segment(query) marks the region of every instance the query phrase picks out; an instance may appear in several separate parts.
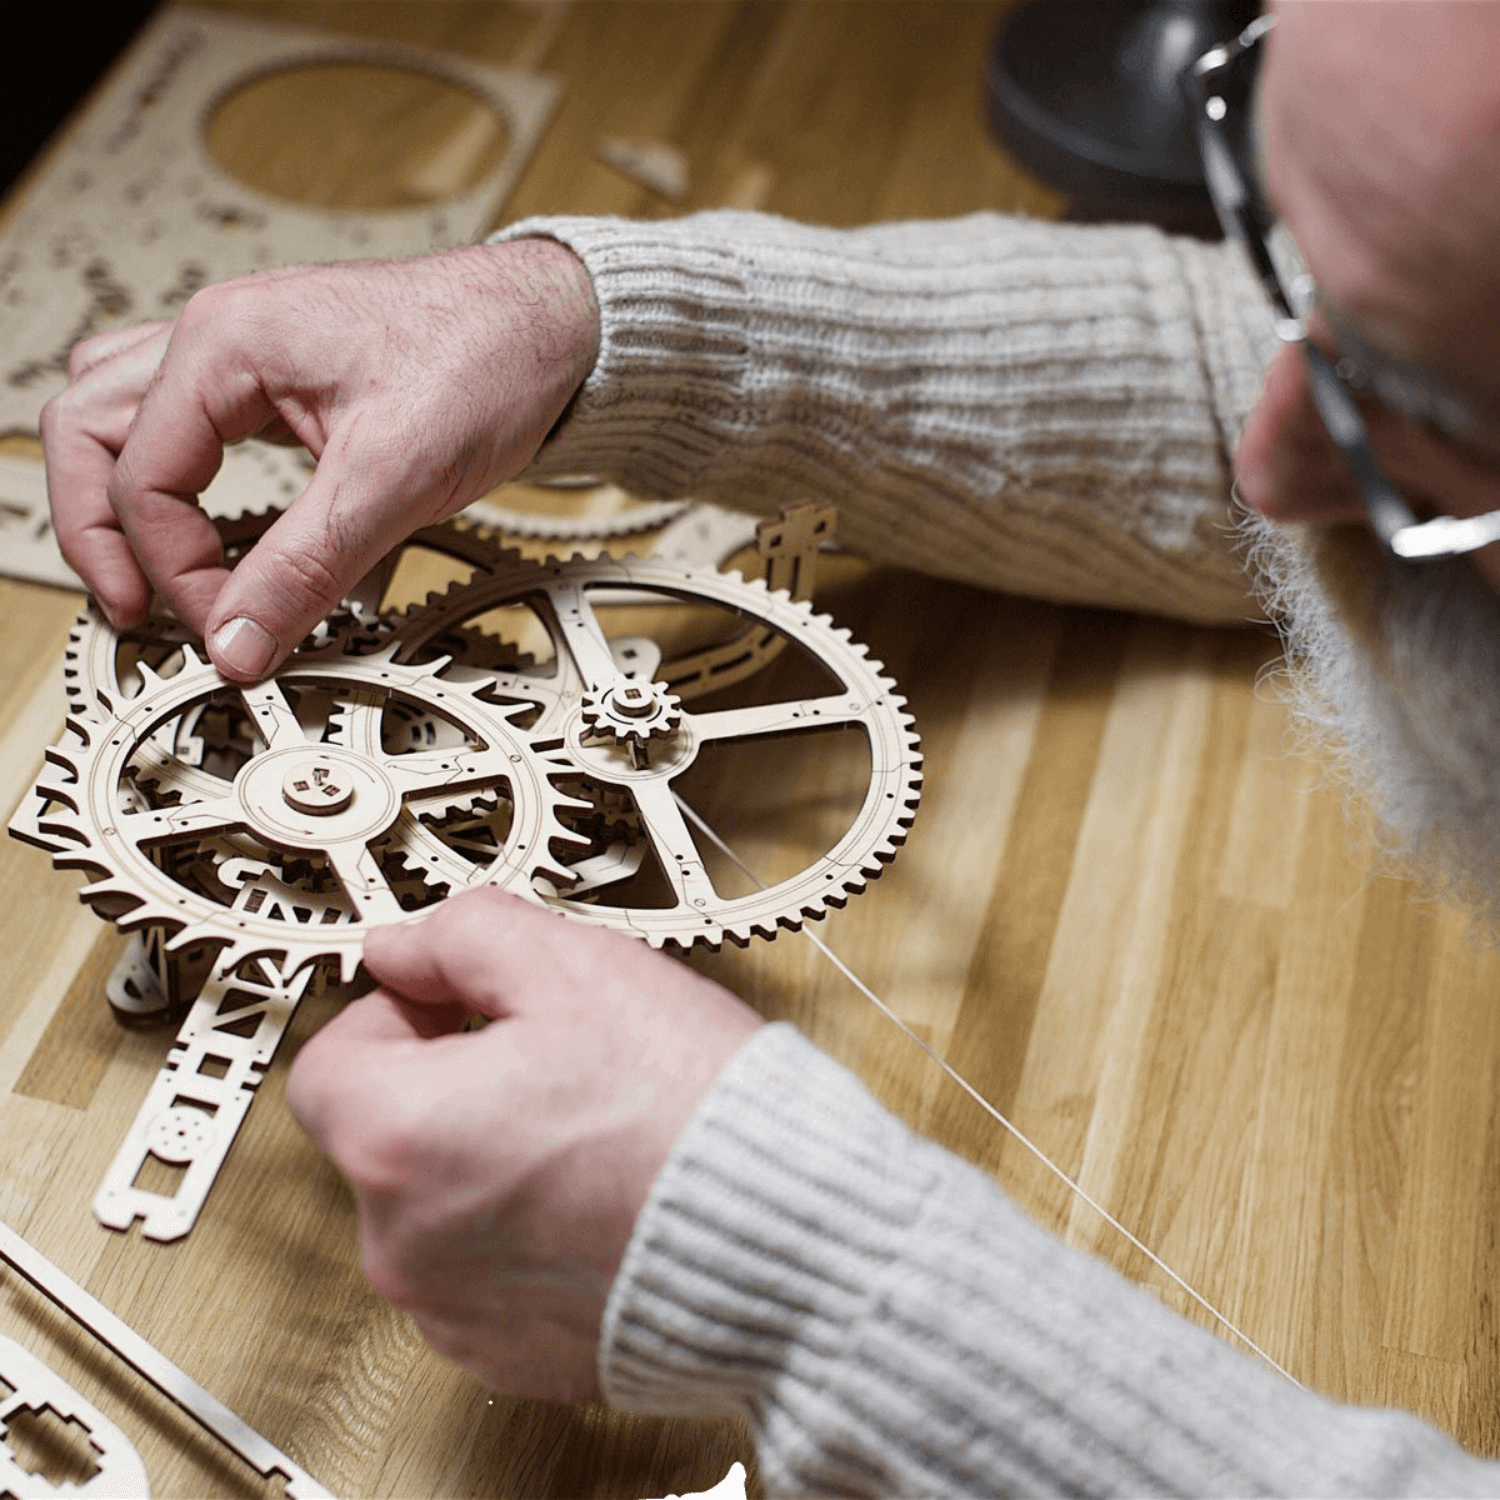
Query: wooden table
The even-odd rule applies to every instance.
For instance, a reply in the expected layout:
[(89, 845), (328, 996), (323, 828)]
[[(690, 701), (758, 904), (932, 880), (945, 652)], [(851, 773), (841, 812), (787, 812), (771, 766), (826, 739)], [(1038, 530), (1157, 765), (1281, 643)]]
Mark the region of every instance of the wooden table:
[[(910, 844), (884, 879), (821, 928), (823, 937), (928, 1044), (1216, 1306), (1304, 1382), (1341, 1398), (1414, 1408), (1479, 1452), (1500, 1453), (1500, 1326), (1496, 1319), (1500, 1029), (1496, 961), (1470, 947), (1462, 917), (1423, 905), (1350, 843), (1338, 793), (1289, 748), (1283, 712), (1261, 675), (1277, 649), (1265, 631), (1213, 631), (983, 594), (887, 569), (838, 566), (819, 598), (903, 684), (925, 740), (927, 792)], [(165, 1052), (165, 1036), (120, 1030), (101, 1001), (101, 981), (122, 945), (36, 850), (0, 843), (0, 922), (9, 979), (0, 1001), (0, 1215), (333, 1490), (345, 1495), (660, 1495), (708, 1488), (752, 1449), (735, 1425), (646, 1420), (503, 1398), (428, 1353), (410, 1322), (378, 1301), (361, 1276), (350, 1195), (284, 1109), (285, 1061), (331, 1006), (306, 1003), (196, 1230), (170, 1247), (99, 1229), (87, 1202)], [(535, 65), (564, 81), (564, 100), (503, 216), (566, 210), (661, 215), (670, 207), (593, 159), (599, 136), (659, 137), (684, 147), (692, 170), (687, 209), (732, 203), (841, 224), (994, 207), (1053, 213), (1058, 203), (1009, 167), (978, 126), (980, 60), (1002, 4), (786, 3), (288, 3), (233, 8)], [(1035, 1162), (800, 936), (696, 960), (771, 1017), (793, 1019), (916, 1126), (984, 1165), (1042, 1223), (1102, 1255), (1200, 1322), (1209, 1317)], [(33, 1349), (128, 1432), (162, 1496), (257, 1492), (247, 1472), (10, 1274), (0, 1275), (0, 1330)], [(60, 654), (78, 597), (0, 581), (0, 766), (8, 811), (60, 726)], [(246, 172), (287, 144), (286, 110), (225, 122), (222, 151), (246, 153)], [(355, 170), (328, 194), (370, 191)], [(392, 172), (400, 145), (369, 158)]]

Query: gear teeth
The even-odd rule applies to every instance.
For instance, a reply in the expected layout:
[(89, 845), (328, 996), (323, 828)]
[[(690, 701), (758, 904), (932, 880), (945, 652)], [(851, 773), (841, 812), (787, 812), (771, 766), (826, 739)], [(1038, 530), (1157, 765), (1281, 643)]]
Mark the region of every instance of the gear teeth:
[(95, 737), (107, 727), (93, 722), (84, 716), (69, 714), (65, 720), (65, 733), (72, 736), (72, 744), (65, 740), (47, 748), (43, 755), (46, 763), (64, 768), (72, 772), (76, 778), (80, 776), (80, 759), (92, 747)]
[(541, 861), (533, 867), (532, 880), (541, 879), (547, 881), (557, 893), (561, 893), (576, 882), (577, 876), (560, 862)]
[[(277, 677), (307, 674), (341, 692), (407, 697), (483, 745), (514, 748), (515, 771), (495, 774), (513, 808), (512, 820), (483, 828), (481, 785), (448, 796), (433, 786), (425, 811), (401, 822), (399, 837), (381, 842), (379, 857), (402, 904), (421, 891), (451, 890), (492, 879), (569, 915), (631, 932), (655, 946), (718, 948), (797, 929), (842, 905), (887, 866), (907, 837), (920, 795), (922, 761), (906, 700), (865, 646), (783, 587), (652, 559), (591, 558), (575, 548), (569, 560), (537, 564), (496, 548), (482, 526), (466, 521), (421, 532), (416, 540), (467, 561), (474, 573), (397, 616), (376, 616), (360, 625), (361, 649), (341, 624), (295, 653)], [(591, 587), (644, 592), (736, 613), (741, 623), (728, 639), (662, 661), (655, 675), (682, 717), (660, 731), (656, 754), (692, 731), (691, 697), (748, 679), (789, 642), (826, 668), (860, 710), (849, 718), (869, 736), (871, 784), (859, 814), (833, 852), (766, 892), (711, 902), (707, 912), (608, 905), (609, 882), (595, 882), (582, 901), (568, 902), (569, 855), (601, 853), (615, 832), (628, 842), (651, 837), (630, 810), (629, 777), (652, 773), (647, 763), (615, 772), (577, 738), (585, 685), (546, 600)], [(206, 794), (172, 771), (186, 743), (172, 725), (207, 695), (232, 690), (192, 644), (181, 644), (181, 668), (164, 678), (155, 645), (131, 665), (132, 694), (115, 680), (120, 638), (86, 613), (71, 632), (64, 664), (70, 712), (66, 737), (52, 752), (31, 796), (47, 807), (27, 822), (61, 865), (93, 871), (87, 897), (101, 909), (135, 905), (115, 918), (127, 926), (159, 923), (173, 931), (172, 945), (228, 942), (231, 958), (269, 957), (292, 972), (325, 961), (352, 978), (364, 934), (360, 923), (308, 921), (294, 910), (277, 925), (209, 897), (219, 866), (253, 853), (246, 841), (208, 840), (194, 859), (187, 845), (132, 846), (117, 828), (121, 793), (154, 784), (189, 805)], [(466, 660), (469, 623), (504, 605), (526, 606), (550, 639), (555, 670), (538, 684), (537, 701), (494, 701), (495, 683), (516, 670), (485, 654), (497, 637), (475, 640), (476, 661)], [(349, 705), (317, 699), (327, 743), (349, 749)], [(320, 912), (332, 870), (310, 860), (307, 907)], [(570, 777), (596, 786), (598, 798), (575, 796), (564, 786)], [(621, 718), (620, 733), (634, 742), (644, 725)], [(443, 845), (443, 818), (453, 819), (454, 844)], [(254, 747), (218, 747), (210, 748), (253, 757)], [(360, 654), (377, 625), (390, 630)], [(443, 653), (429, 662), (411, 660), (428, 648)], [(464, 813), (482, 818), (470, 836)], [(486, 864), (492, 837), (500, 854)], [(363, 744), (351, 753), (384, 754)]]
[[(582, 587), (653, 590), (667, 597), (716, 604), (739, 613), (747, 623), (731, 641), (662, 663), (655, 676), (686, 703), (694, 694), (728, 683), (725, 668), (738, 672), (736, 683), (755, 671), (788, 641), (827, 663), (863, 709), (871, 741), (872, 777), (887, 789), (884, 797), (870, 801), (853, 829), (853, 846), (840, 860), (835, 881), (824, 881), (820, 866), (780, 886), (767, 897), (725, 901), (722, 920), (704, 925), (696, 914), (612, 908), (593, 894), (577, 913), (647, 938), (655, 944), (688, 948), (749, 940), (817, 917), (868, 882), (860, 867), (879, 873), (904, 841), (920, 791), (920, 760), (910, 719), (889, 675), (850, 634), (783, 588), (771, 589), (763, 579), (685, 569), (648, 558), (588, 560), (576, 554), (565, 562), (553, 555), (538, 569), (495, 573), (469, 587), (453, 588), (428, 614), (409, 614), (401, 627), (410, 651), (502, 604), (538, 601), (541, 595)], [(530, 728), (532, 755), (553, 774), (569, 772), (589, 781), (593, 766), (579, 761), (570, 718), (549, 708)], [(565, 642), (538, 606), (537, 617), (552, 633), (560, 674), (571, 670)], [(572, 807), (599, 849), (598, 807)], [(575, 708), (582, 682), (568, 688)], [(605, 769), (597, 779), (609, 786), (611, 774)], [(570, 910), (566, 897), (555, 898), (560, 909)]]
[[(179, 925), (165, 943), (165, 951), (170, 953), (182, 951), (201, 943), (218, 944), (224, 942), (224, 935), (207, 921)], [(241, 955), (241, 961), (262, 956), (259, 952), (247, 951)]]
[(612, 516), (554, 517), (540, 513), (515, 511), (488, 499), (475, 502), (461, 517), (469, 524), (488, 529), (494, 537), (512, 536), (535, 542), (562, 545), (582, 537), (601, 545), (607, 540), (662, 529), (681, 517), (691, 507), (688, 501), (660, 501), (644, 503), (637, 509)]
[[(44, 764), (37, 781), (38, 791), (50, 791), (53, 787), (66, 784), (76, 787), (81, 783), (82, 773), (79, 760), (69, 746), (57, 745), (48, 748), (44, 753)], [(71, 779), (64, 784), (58, 781), (54, 772), (64, 772)]]
[(120, 883), (116, 877), (109, 875), (84, 886), (78, 892), (80, 900), (90, 905), (97, 905), (107, 900), (117, 898), (126, 899), (138, 904), (142, 900), (139, 895)]
[(229, 550), (244, 547), (257, 541), (285, 511), (285, 507), (273, 504), (260, 509), (248, 508), (234, 515), (212, 518), (222, 546)]
[[(48, 809), (26, 825), (59, 866), (90, 872), (83, 896), (94, 909), (129, 928), (157, 924), (172, 931), (172, 950), (204, 941), (227, 946), (234, 961), (267, 955), (299, 968), (310, 962), (338, 961), (347, 979), (357, 968), (361, 935), (356, 924), (322, 920), (329, 898), (312, 889), (303, 903), (294, 891), (270, 904), (279, 922), (239, 904), (227, 904), (219, 869), (244, 857), (247, 837), (211, 837), (198, 846), (155, 843), (149, 853), (117, 830), (120, 793), (137, 781), (170, 781), (171, 755), (160, 743), (179, 739), (181, 727), (204, 699), (223, 690), (223, 681), (212, 666), (185, 655), (182, 669), (167, 679), (146, 665), (141, 674), (142, 691), (124, 715), (106, 723), (93, 705), (70, 712), (65, 738), (51, 749), (30, 798)], [(524, 762), (528, 739), (511, 720), (521, 711), (483, 703), (483, 679), (459, 683), (444, 677), (442, 661), (415, 667), (395, 663), (396, 641), (373, 657), (344, 655), (338, 646), (294, 656), (277, 677), (332, 686), (333, 692), (386, 693), (392, 701), (411, 700), (429, 714), (440, 708), (470, 741), (513, 748), (510, 759)], [(569, 848), (579, 836), (563, 827), (551, 802), (565, 801), (537, 766), (529, 781), (513, 772), (502, 778), (508, 796), (515, 786), (532, 785), (545, 796), (519, 812), (513, 835), (500, 834), (493, 863), (495, 882), (522, 885), (531, 861), (566, 882), (566, 863), (546, 851), (553, 842)], [(448, 865), (421, 859), (421, 845), (404, 852), (399, 866), (443, 891), (483, 882), (487, 865), (452, 852)], [(347, 721), (346, 706), (322, 710), (334, 724)], [(310, 922), (297, 912), (303, 905), (315, 914)], [(274, 831), (257, 836), (275, 843)]]
[(46, 799), (50, 806), (39, 813), (37, 819), (38, 832), (52, 837), (69, 835), (70, 847), (87, 845), (87, 835), (78, 822), (80, 811), (75, 789), (66, 792), (53, 788), (37, 787), (38, 796)]

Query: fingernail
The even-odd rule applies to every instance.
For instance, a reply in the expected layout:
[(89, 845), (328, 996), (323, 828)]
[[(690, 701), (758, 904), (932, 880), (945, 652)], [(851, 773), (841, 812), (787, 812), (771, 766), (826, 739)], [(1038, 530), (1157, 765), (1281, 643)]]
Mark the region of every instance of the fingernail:
[(276, 651), (275, 639), (257, 621), (243, 616), (232, 619), (215, 633), (210, 643), (211, 654), (217, 663), (234, 675), (257, 679), (267, 673)]

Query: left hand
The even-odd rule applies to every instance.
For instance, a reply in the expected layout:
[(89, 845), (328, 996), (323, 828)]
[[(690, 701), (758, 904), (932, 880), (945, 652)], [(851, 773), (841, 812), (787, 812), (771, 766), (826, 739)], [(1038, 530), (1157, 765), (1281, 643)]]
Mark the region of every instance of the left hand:
[[(594, 365), (599, 339), (598, 312), (588, 272), (572, 251), (551, 239), (525, 238), (406, 259), (285, 268), (214, 284), (194, 294), (176, 320), (85, 339), (69, 355), (70, 384), (40, 414), (53, 519), (59, 547), (117, 629), (140, 625), (155, 595), (203, 640), (216, 667), (237, 682), (266, 676), (381, 558), (415, 529), (457, 511), (528, 464)], [(318, 463), (309, 485), (231, 572), (224, 568), (218, 532), (197, 504), (231, 442), (254, 435), (301, 442)]]
[[(634, 939), (566, 919), (499, 891), (481, 890), (449, 899), (419, 923), (372, 928), (365, 942), (365, 965), (381, 987), (352, 1003), (302, 1048), (289, 1078), (289, 1102), (300, 1122), (348, 1176), (358, 1201), (365, 1270), (379, 1293), (412, 1314), (432, 1346), (498, 1389), (554, 1399), (585, 1399), (598, 1394), (595, 1357), (605, 1301), (641, 1208), (673, 1145), (720, 1071), (762, 1021), (723, 988)], [(476, 1013), (489, 1023), (473, 1033), (461, 1028)]]

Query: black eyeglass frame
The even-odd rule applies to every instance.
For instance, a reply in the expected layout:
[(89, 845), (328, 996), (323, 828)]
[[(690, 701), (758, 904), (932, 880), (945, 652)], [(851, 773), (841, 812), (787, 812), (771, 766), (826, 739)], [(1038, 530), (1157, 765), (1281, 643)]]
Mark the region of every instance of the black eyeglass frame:
[(1288, 274), (1275, 255), (1276, 219), (1260, 198), (1237, 157), (1223, 123), (1229, 108), (1221, 87), (1229, 73), (1253, 57), (1274, 25), (1274, 18), (1261, 15), (1232, 40), (1206, 52), (1182, 74), (1189, 100), (1208, 192), (1225, 234), (1244, 248), (1276, 311), (1276, 332), (1281, 341), (1303, 346), (1312, 398), (1332, 441), (1342, 454), (1359, 489), (1374, 533), (1394, 556), (1411, 561), (1460, 556), (1500, 540), (1500, 510), (1466, 518), (1441, 516), (1422, 522), (1387, 477), (1372, 446), (1364, 420), (1332, 362), (1307, 335), (1306, 317), (1315, 297), (1310, 276)]

